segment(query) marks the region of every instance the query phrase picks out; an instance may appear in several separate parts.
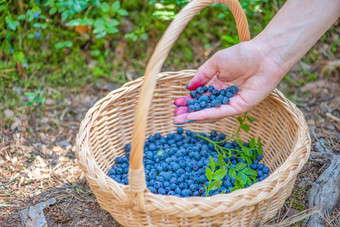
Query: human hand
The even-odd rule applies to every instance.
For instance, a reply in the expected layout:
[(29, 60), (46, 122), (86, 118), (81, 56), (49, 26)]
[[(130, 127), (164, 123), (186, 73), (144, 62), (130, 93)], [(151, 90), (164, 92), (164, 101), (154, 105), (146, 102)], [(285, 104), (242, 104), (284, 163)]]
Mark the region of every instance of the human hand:
[(254, 39), (250, 41), (241, 43), (218, 52), (199, 68), (195, 76), (187, 86), (187, 90), (194, 90), (199, 87), (212, 85), (218, 90), (234, 85), (240, 90), (235, 96), (231, 98), (229, 104), (218, 107), (206, 109), (200, 111), (189, 113), (185, 102), (192, 97), (182, 97), (175, 100), (174, 104), (179, 107), (175, 109), (175, 113), (174, 124), (180, 124), (188, 122), (214, 122), (226, 117), (243, 113), (251, 109), (265, 99), (280, 82), (289, 69), (286, 65), (281, 63), (281, 59), (264, 44)]

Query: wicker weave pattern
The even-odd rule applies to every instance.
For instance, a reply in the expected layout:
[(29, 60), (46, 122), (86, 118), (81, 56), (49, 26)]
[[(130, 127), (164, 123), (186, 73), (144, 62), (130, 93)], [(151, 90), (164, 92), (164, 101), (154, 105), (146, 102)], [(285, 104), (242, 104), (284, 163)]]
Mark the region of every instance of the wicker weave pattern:
[[(310, 141), (307, 125), (301, 112), (277, 90), (273, 91), (271, 95), (248, 114), (259, 120), (252, 124), (250, 132), (240, 135), (245, 141), (254, 136), (259, 136), (263, 139), (264, 155), (263, 162), (270, 167), (271, 173), (267, 179), (248, 188), (238, 190), (230, 194), (215, 195), (207, 198), (203, 197), (180, 198), (173, 196), (163, 196), (150, 193), (145, 187), (145, 178), (142, 174), (144, 169), (142, 163), (144, 141), (148, 135), (160, 132), (164, 135), (175, 131), (176, 127), (172, 123), (174, 107), (173, 102), (176, 97), (184, 96), (188, 94), (184, 87), (195, 74), (195, 70), (188, 70), (177, 72), (169, 72), (158, 74), (172, 46), (186, 25), (197, 12), (211, 3), (220, 2), (226, 4), (234, 15), (241, 41), (248, 41), (250, 37), (246, 18), (238, 1), (234, 0), (194, 0), (185, 7), (171, 24), (157, 46), (150, 60), (146, 69), (145, 77), (135, 80), (112, 92), (98, 102), (89, 110), (81, 124), (76, 141), (76, 152), (80, 167), (84, 171), (89, 184), (102, 208), (108, 211), (120, 223), (125, 226), (241, 226), (253, 226), (263, 222), (274, 215), (290, 194), (295, 181), (296, 176), (308, 159), (310, 151)], [(116, 156), (123, 156), (124, 151), (123, 147), (127, 143), (132, 143), (130, 163), (129, 181), (134, 183), (127, 186), (119, 184), (107, 176), (107, 171), (113, 166)], [(225, 118), (214, 124), (187, 124), (183, 128), (199, 132), (209, 132), (214, 129), (229, 135), (236, 130), (238, 123), (234, 118)]]
[[(236, 191), (230, 194), (218, 195), (206, 198), (181, 198), (153, 194), (149, 192), (145, 192), (145, 205), (146, 213), (140, 212), (137, 206), (127, 209), (127, 203), (129, 192), (128, 186), (122, 185), (109, 178), (106, 173), (114, 163), (114, 158), (123, 155), (125, 143), (130, 143), (132, 138), (133, 126), (132, 120), (136, 106), (141, 84), (143, 78), (140, 78), (107, 95), (90, 109), (81, 125), (80, 131), (77, 137), (77, 154), (80, 165), (88, 181), (102, 208), (111, 213), (114, 218), (124, 226), (160, 225), (177, 226), (183, 225), (190, 226), (208, 226), (214, 224), (229, 226), (252, 226), (257, 222), (261, 222), (273, 216), (290, 194), (295, 181), (296, 176), (308, 159), (310, 151), (310, 141), (307, 125), (301, 112), (276, 89), (269, 97), (248, 114), (258, 120), (252, 124), (249, 133), (240, 135), (244, 139), (248, 139), (253, 136), (259, 136), (263, 139), (264, 155), (263, 162), (270, 167), (271, 173), (267, 179), (250, 187)], [(170, 120), (173, 116), (173, 97), (184, 96), (187, 92), (184, 87), (194, 74), (194, 69), (185, 71), (163, 73), (159, 75), (148, 118), (146, 132), (147, 136), (156, 132), (166, 133), (173, 132), (177, 129)], [(223, 119), (214, 124), (186, 124), (183, 128), (195, 131), (209, 132), (212, 128), (229, 135), (236, 130), (238, 124), (234, 117)]]

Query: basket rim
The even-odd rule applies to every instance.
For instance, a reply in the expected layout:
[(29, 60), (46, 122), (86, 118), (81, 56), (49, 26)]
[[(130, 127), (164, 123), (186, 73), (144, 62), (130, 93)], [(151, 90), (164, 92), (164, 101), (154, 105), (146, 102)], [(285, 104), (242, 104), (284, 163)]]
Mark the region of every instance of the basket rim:
[[(194, 196), (185, 198), (174, 196), (154, 194), (147, 189), (145, 193), (146, 207), (148, 211), (156, 211), (147, 206), (147, 200), (158, 201), (161, 199), (169, 205), (167, 206), (172, 206), (179, 201), (186, 201), (195, 204), (209, 203), (210, 204), (227, 204), (231, 202), (240, 205), (227, 206), (227, 212), (231, 212), (240, 208), (254, 205), (264, 200), (269, 200), (282, 188), (298, 174), (309, 158), (311, 146), (311, 141), (307, 124), (301, 111), (277, 89), (274, 89), (272, 93), (266, 98), (272, 98), (281, 103), (289, 113), (297, 125), (297, 138), (292, 149), (292, 152), (282, 164), (264, 180), (256, 183), (247, 188), (242, 188), (231, 193), (214, 195), (207, 197), (202, 197)], [(95, 165), (90, 167), (87, 165), (89, 159), (94, 159), (90, 151), (89, 145), (84, 143), (88, 138), (91, 127), (101, 109), (105, 108), (111, 101), (120, 97), (131, 90), (136, 88), (136, 86), (140, 86), (143, 81), (144, 77), (141, 77), (133, 81), (128, 82), (121, 87), (109, 93), (104, 97), (96, 102), (88, 111), (81, 123), (76, 138), (76, 155), (81, 168), (84, 172), (87, 179), (91, 181), (89, 185), (94, 184), (102, 190), (113, 194), (113, 188), (120, 188), (127, 199), (129, 186), (121, 184), (112, 179), (99, 168), (98, 164), (94, 161)], [(189, 69), (187, 70), (162, 72), (157, 76), (157, 80), (165, 79), (169, 79), (169, 77), (178, 75), (180, 73), (194, 74), (197, 70)], [(157, 211), (163, 213), (168, 211), (163, 205), (157, 208)], [(295, 153), (299, 150), (304, 150), (303, 156), (295, 157)], [(180, 209), (180, 205), (175, 207), (184, 215), (188, 214), (185, 209)], [(204, 211), (205, 216), (210, 216), (212, 212)], [(137, 206), (133, 206), (132, 209), (138, 210)], [(257, 196), (247, 196), (250, 194), (257, 194)], [(103, 182), (98, 178), (105, 179), (106, 182)], [(125, 202), (120, 201), (121, 204), (125, 204)]]

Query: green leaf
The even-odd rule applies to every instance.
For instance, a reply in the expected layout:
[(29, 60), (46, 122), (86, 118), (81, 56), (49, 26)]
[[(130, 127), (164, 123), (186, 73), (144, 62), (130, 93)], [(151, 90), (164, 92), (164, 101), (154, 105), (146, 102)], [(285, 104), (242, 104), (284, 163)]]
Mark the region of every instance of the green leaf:
[[(247, 155), (245, 156), (252, 157), (252, 153), (250, 149), (248, 148), (249, 149), (244, 149), (244, 153)], [(243, 148), (245, 148), (244, 146)]]
[(157, 152), (157, 156), (158, 155), (160, 156), (164, 154), (164, 151), (160, 150), (158, 150)]
[(62, 42), (58, 42), (60, 43), (55, 44), (55, 48), (58, 49), (60, 49), (64, 47), (64, 43)]
[(49, 10), (49, 14), (52, 15), (56, 13), (57, 11), (58, 10), (54, 7), (53, 7)]
[(218, 165), (221, 166), (222, 166), (224, 162), (223, 155), (220, 153), (218, 153)]
[(210, 190), (215, 190), (219, 188), (221, 186), (222, 182), (221, 180), (216, 180), (214, 181), (213, 181), (210, 187)]
[(100, 7), (103, 12), (108, 12), (110, 8), (109, 4), (105, 2), (104, 1), (101, 5), (101, 7)]
[(257, 120), (249, 116), (246, 116), (246, 118), (252, 123), (255, 121)]
[(118, 12), (119, 15), (122, 16), (127, 16), (128, 14), (128, 12), (124, 9), (119, 9)]
[(64, 46), (69, 47), (71, 47), (73, 43), (71, 42), (73, 41), (66, 41), (65, 43), (64, 41)]
[(33, 101), (42, 103), (44, 100), (44, 98), (42, 97), (37, 97), (33, 99)]
[(115, 12), (119, 10), (120, 8), (120, 2), (119, 1), (115, 1), (112, 5), (111, 7), (113, 12)]
[(242, 188), (246, 187), (245, 186), (246, 181), (245, 183), (239, 176), (235, 176), (236, 180), (235, 185), (238, 185)]
[(255, 148), (256, 145), (255, 138), (251, 138), (249, 144), (250, 149), (251, 148)]
[(92, 25), (93, 23), (93, 19), (83, 18), (85, 19), (81, 19), (80, 24), (85, 26), (88, 25)]
[(258, 155), (262, 155), (263, 151), (263, 150), (260, 146), (257, 150), (257, 152), (260, 154)]
[(209, 181), (213, 180), (212, 179), (212, 170), (210, 168), (206, 168), (206, 176)]
[(252, 180), (248, 177), (247, 182), (246, 183), (250, 186), (252, 184)]
[(242, 126), (243, 120), (241, 117), (237, 117), (237, 120)]
[(22, 14), (18, 16), (18, 20), (24, 20), (25, 19), (25, 15), (23, 14)]
[(253, 176), (257, 177), (257, 172), (254, 170), (250, 168), (245, 168), (242, 172), (249, 176)]
[(241, 128), (245, 131), (248, 132), (249, 130), (249, 125), (247, 124), (242, 124)]
[(236, 170), (239, 171), (247, 166), (245, 163), (241, 162), (239, 162), (235, 167)]
[(252, 163), (252, 159), (249, 157), (245, 157), (245, 158), (247, 162), (248, 166)]
[(111, 19), (110, 21), (106, 23), (106, 26), (115, 27), (118, 25), (119, 25), (119, 21), (115, 20), (116, 19)]
[(213, 172), (215, 171), (215, 166), (216, 166), (214, 161), (212, 157), (210, 155), (210, 161), (209, 165), (210, 165)]
[(239, 175), (238, 176), (242, 182), (243, 184), (244, 182), (244, 185), (247, 183), (248, 179), (250, 180), (248, 176), (245, 176), (247, 175), (242, 172), (239, 172)]
[(72, 20), (67, 23), (66, 22), (66, 26), (71, 26), (71, 27), (75, 26), (79, 26), (80, 24), (80, 19), (74, 19), (76, 20)]
[(257, 145), (258, 147), (262, 147), (261, 138), (259, 136), (258, 139)]
[(29, 39), (33, 39), (35, 37), (34, 34), (29, 34), (28, 37)]
[(207, 188), (206, 185), (203, 185), (203, 187), (204, 187), (206, 192), (207, 192)]
[(243, 146), (243, 141), (238, 139), (235, 140), (238, 145), (242, 148), (243, 148), (244, 144)]
[(229, 177), (235, 177), (236, 176), (236, 172), (235, 169), (231, 168), (230, 168), (228, 173), (229, 175)]
[(225, 169), (220, 169), (218, 170), (214, 173), (212, 178), (215, 180), (220, 180), (227, 174), (227, 170)]
[(61, 15), (61, 18), (63, 22), (68, 18), (68, 16), (67, 12), (63, 12)]

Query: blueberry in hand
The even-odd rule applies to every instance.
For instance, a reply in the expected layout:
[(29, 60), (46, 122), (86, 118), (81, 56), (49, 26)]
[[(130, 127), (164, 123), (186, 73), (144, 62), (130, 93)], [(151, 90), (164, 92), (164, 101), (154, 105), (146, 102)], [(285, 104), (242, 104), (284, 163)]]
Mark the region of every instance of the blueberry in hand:
[(234, 94), (238, 93), (238, 88), (236, 86), (232, 86), (231, 89), (232, 93)]
[(194, 112), (195, 110), (195, 109), (194, 105), (190, 105), (188, 108), (188, 112)]
[(197, 93), (195, 91), (191, 91), (190, 94), (192, 98), (196, 98), (197, 97)]
[(199, 87), (196, 89), (196, 93), (199, 94), (203, 94), (204, 92), (204, 88), (203, 87)]
[(215, 100), (212, 102), (212, 106), (215, 107), (220, 107), (222, 104), (220, 100)]

